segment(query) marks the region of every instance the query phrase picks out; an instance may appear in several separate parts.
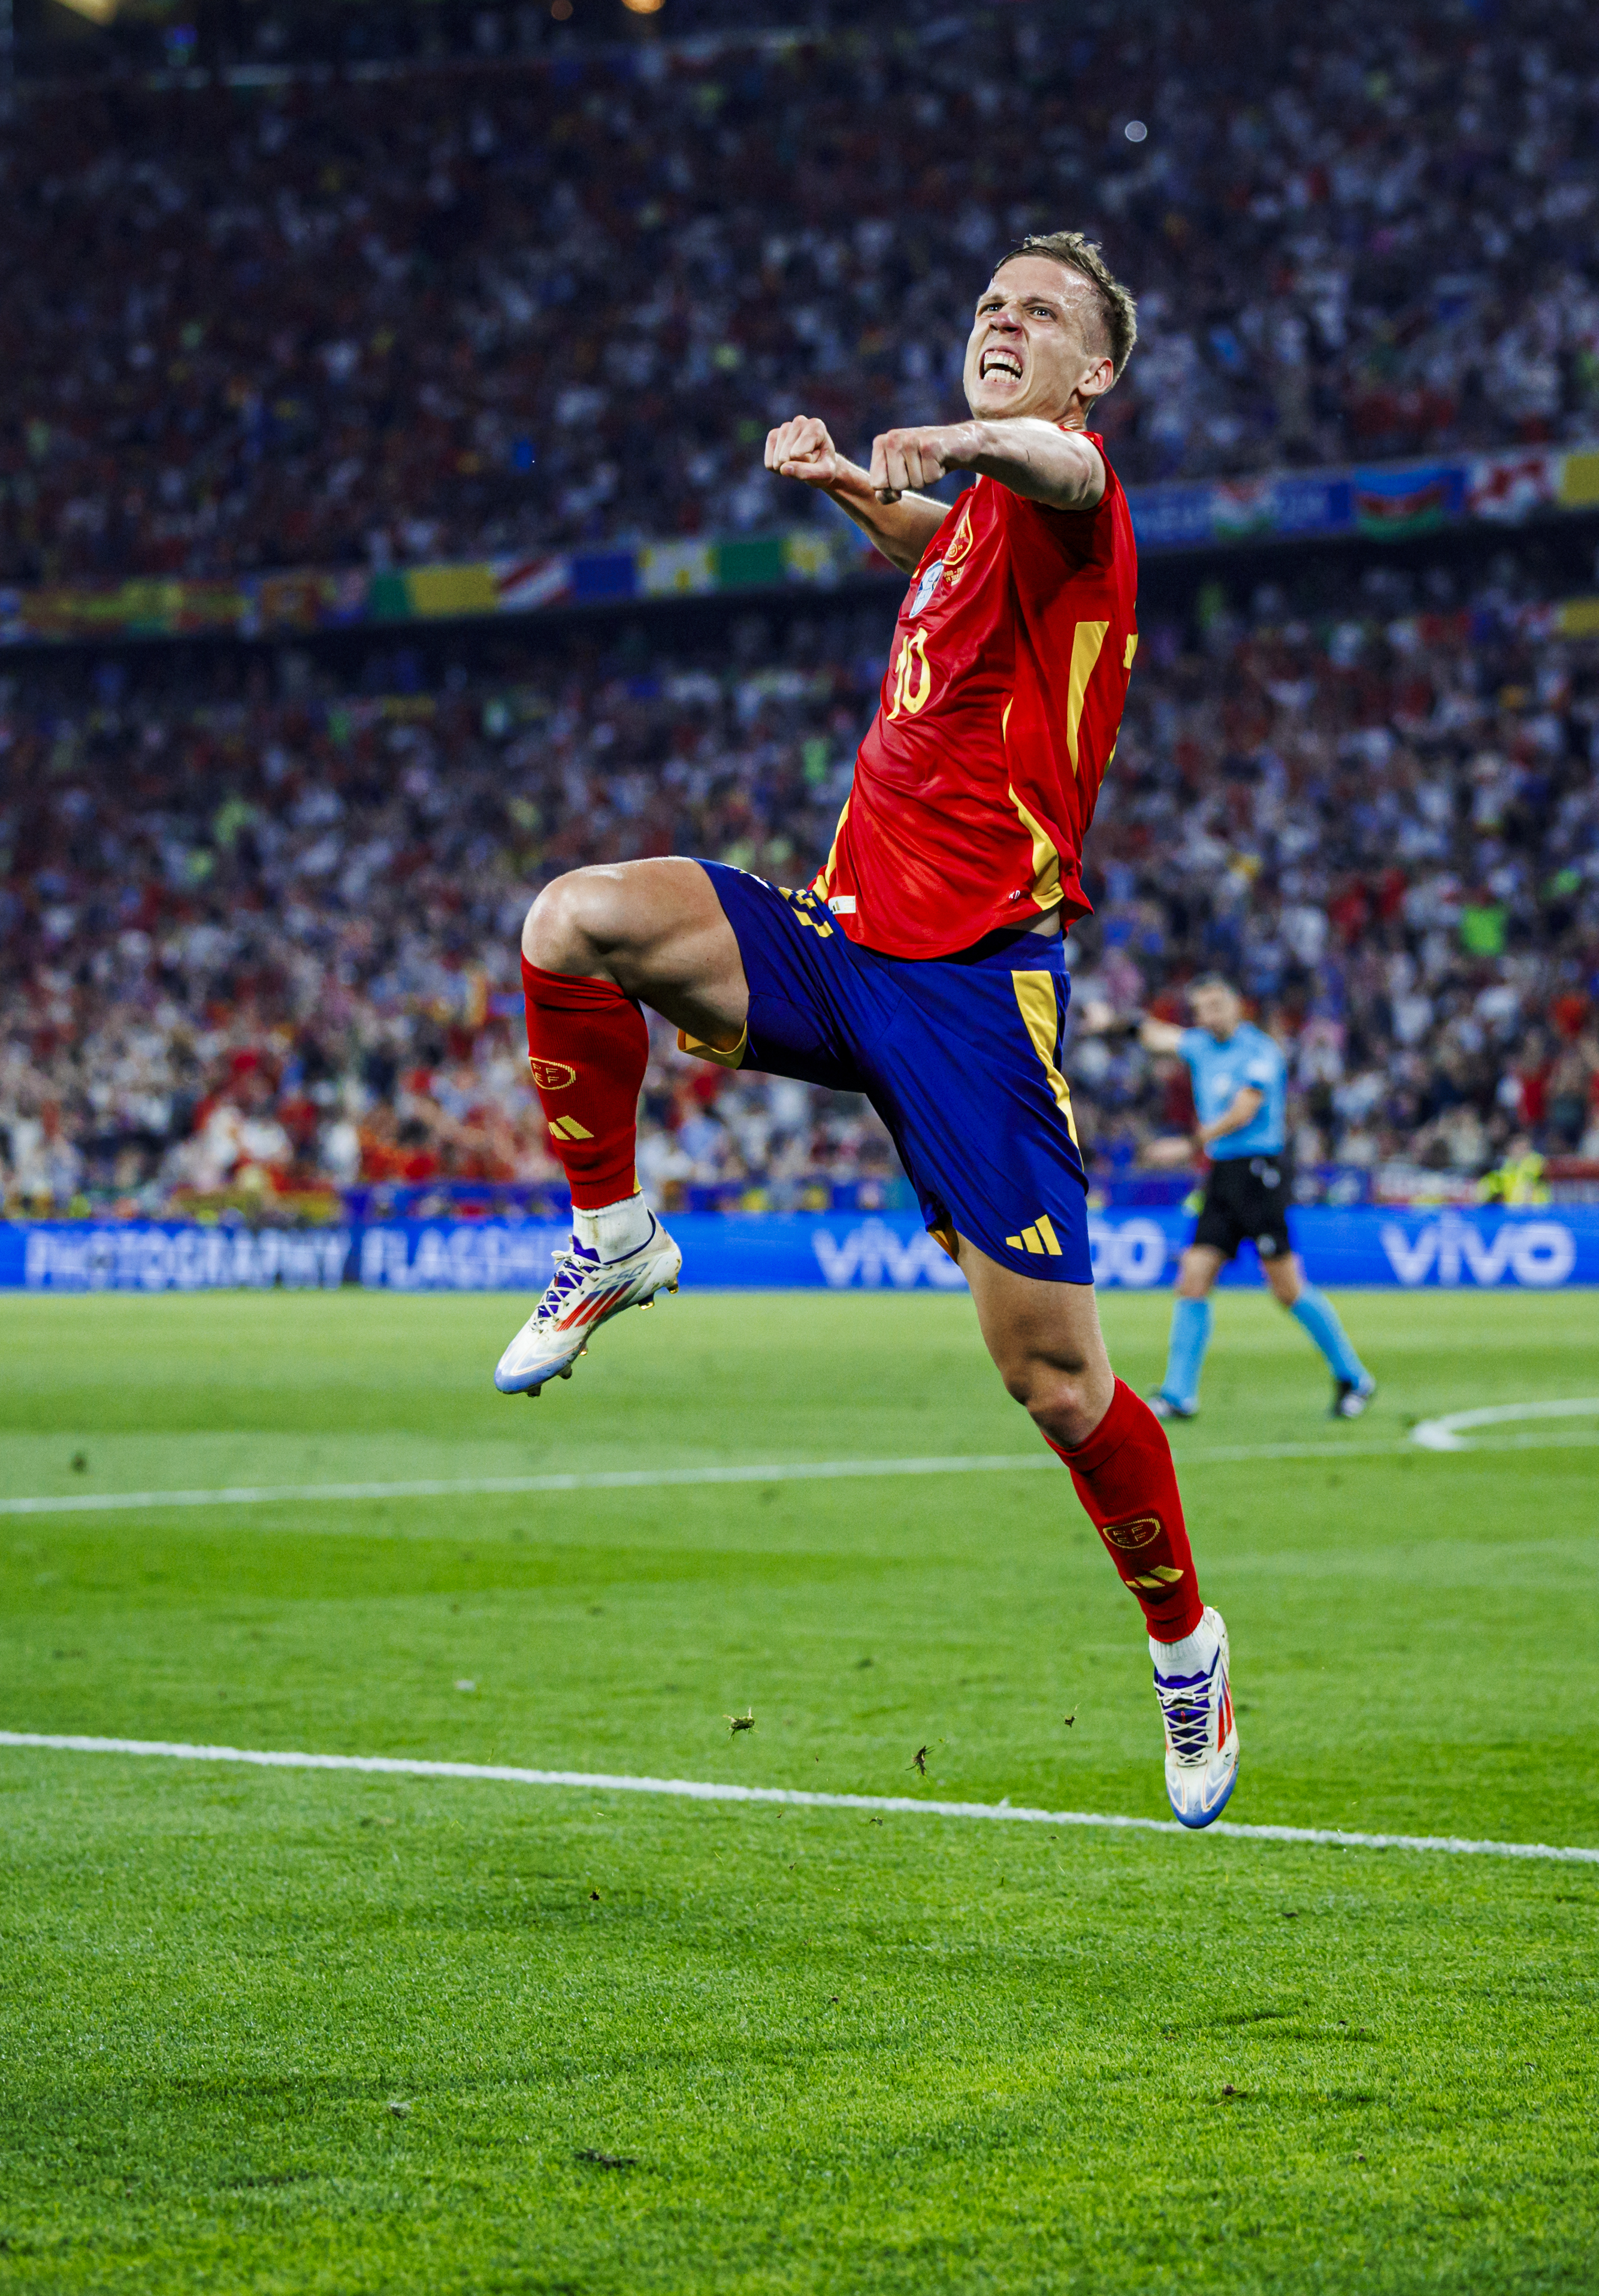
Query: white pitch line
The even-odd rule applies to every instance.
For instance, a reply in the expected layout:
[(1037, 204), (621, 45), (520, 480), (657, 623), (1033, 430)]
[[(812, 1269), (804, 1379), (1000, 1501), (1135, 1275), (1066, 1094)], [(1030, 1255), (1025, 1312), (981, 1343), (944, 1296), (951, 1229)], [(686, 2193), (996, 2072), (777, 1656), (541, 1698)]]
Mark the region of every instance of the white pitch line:
[[(694, 1800), (853, 1810), (1181, 1835), (1188, 1831), (1174, 1821), (1111, 1814), (1054, 1811), (1001, 1803), (956, 1802), (904, 1796), (868, 1796), (709, 1782), (537, 1769), (514, 1766), (259, 1750), (98, 1736), (0, 1731), (0, 1746), (249, 1765), (261, 1767), (357, 1772), (665, 1796)], [(1424, 1837), (1217, 1821), (1207, 1832), (1231, 1838), (1344, 1849), (1393, 1849), (1599, 1865), (1599, 1849), (1445, 1837)]]
[(1023, 1471), (1059, 1466), (1052, 1453), (1025, 1455), (710, 1465), (551, 1473), (517, 1477), (415, 1480), (407, 1481), (314, 1484), (121, 1493), (50, 1495), (0, 1500), (0, 1513), (20, 1514), (174, 1506), (248, 1505), (291, 1501), (308, 1502), (505, 1494), (511, 1495), (874, 1477)]
[[(1005, 1472), (1058, 1472), (1059, 1463), (1053, 1452), (669, 1467), (521, 1476), (241, 1487), (105, 1493), (72, 1493), (0, 1498), (0, 1517), (201, 1506), (228, 1506), (495, 1495), (535, 1495), (582, 1491)], [(1384, 1443), (1285, 1443), (1177, 1450), (1178, 1466), (1413, 1455), (1412, 1444), (1400, 1440)], [(1556, 1447), (1595, 1437), (1551, 1436), (1508, 1439), (1510, 1447)]]
[[(1599, 1398), (1508, 1403), (1466, 1409), (1418, 1423), (1411, 1431), (1411, 1442), (1435, 1452), (1459, 1451), (1474, 1447), (1464, 1439), (1466, 1431), (1521, 1421), (1589, 1416), (1599, 1413)], [(1512, 1444), (1521, 1447), (1549, 1439), (1512, 1439)], [(1578, 1441), (1599, 1439), (1578, 1438)]]

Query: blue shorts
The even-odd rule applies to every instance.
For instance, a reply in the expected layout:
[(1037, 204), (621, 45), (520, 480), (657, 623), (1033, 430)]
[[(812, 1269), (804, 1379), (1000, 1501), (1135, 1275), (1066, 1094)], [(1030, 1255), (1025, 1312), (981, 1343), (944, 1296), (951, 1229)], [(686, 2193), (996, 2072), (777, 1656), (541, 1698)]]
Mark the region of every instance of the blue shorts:
[(702, 862), (739, 944), (750, 993), (748, 1042), (740, 1066), (866, 1095), (889, 1128), (929, 1228), (950, 1246), (956, 1232), (1000, 1265), (1033, 1278), (1082, 1284), (1093, 1283), (1086, 1218), (1086, 1185), (1061, 1060), (1069, 990), (1062, 936), (1007, 935), (1003, 944), (939, 960), (899, 960), (852, 943), (816, 895), (780, 890), (728, 865)]

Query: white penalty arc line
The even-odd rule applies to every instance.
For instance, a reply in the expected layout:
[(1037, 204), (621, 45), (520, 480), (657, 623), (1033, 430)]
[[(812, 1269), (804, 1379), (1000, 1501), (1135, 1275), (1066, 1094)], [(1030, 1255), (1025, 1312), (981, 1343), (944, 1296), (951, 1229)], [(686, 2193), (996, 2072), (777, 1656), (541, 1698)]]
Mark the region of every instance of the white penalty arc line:
[[(986, 1455), (667, 1467), (498, 1477), (349, 1482), (98, 1493), (62, 1493), (0, 1498), (0, 1516), (26, 1516), (150, 1509), (308, 1504), (498, 1495), (509, 1496), (858, 1479), (1057, 1472), (1060, 1461), (1048, 1450), (1023, 1455)], [(1330, 1442), (1225, 1446), (1177, 1452), (1178, 1467), (1279, 1461), (1390, 1457), (1406, 1455), (1422, 1437), (1419, 1428), (1410, 1439), (1372, 1444)], [(1599, 1443), (1599, 1432), (1509, 1438), (1505, 1447), (1557, 1447)], [(1439, 1452), (1472, 1447), (1454, 1439), (1425, 1445)], [(1548, 1406), (1552, 1413), (1595, 1410), (1599, 1405)], [(1538, 1415), (1527, 1406), (1517, 1406), (1518, 1416)]]
[[(1047, 1810), (1009, 1803), (956, 1802), (908, 1796), (869, 1796), (710, 1782), (537, 1769), (515, 1766), (237, 1748), (86, 1735), (0, 1731), (0, 1746), (305, 1770), (340, 1771), (662, 1796), (697, 1801), (771, 1805), (1179, 1835), (1191, 1832), (1174, 1821), (1111, 1814)], [(1599, 1866), (1599, 1848), (1242, 1824), (1219, 1820), (1207, 1833), (1240, 1840), (1343, 1849), (1386, 1849)]]
[[(1411, 1442), (1434, 1452), (1461, 1451), (1476, 1447), (1464, 1439), (1468, 1431), (1519, 1422), (1590, 1416), (1599, 1413), (1599, 1398), (1512, 1403), (1466, 1409), (1418, 1423), (1411, 1431)], [(1560, 1439), (1511, 1439), (1513, 1444), (1524, 1446), (1532, 1441), (1550, 1442)], [(1578, 1437), (1578, 1441), (1595, 1439)]]

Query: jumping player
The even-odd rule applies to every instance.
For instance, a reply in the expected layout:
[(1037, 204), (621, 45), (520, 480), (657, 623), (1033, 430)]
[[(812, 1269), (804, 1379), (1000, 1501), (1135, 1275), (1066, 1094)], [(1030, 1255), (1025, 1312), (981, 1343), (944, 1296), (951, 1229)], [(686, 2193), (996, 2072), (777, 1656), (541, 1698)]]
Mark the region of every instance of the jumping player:
[[(972, 421), (880, 435), (867, 471), (840, 455), (822, 421), (796, 416), (769, 433), (767, 467), (829, 494), (910, 579), (881, 695), (827, 862), (807, 890), (786, 890), (718, 863), (668, 857), (578, 870), (549, 885), (530, 909), (521, 942), (531, 1069), (575, 1204), (573, 1243), (495, 1374), (502, 1392), (531, 1392), (570, 1370), (600, 1322), (676, 1284), (681, 1254), (637, 1193), (635, 1117), (649, 1047), (642, 1003), (676, 1024), (683, 1047), (707, 1059), (866, 1094), (891, 1132), (930, 1227), (967, 1276), (984, 1339), (1007, 1387), (1068, 1466), (1078, 1496), (1146, 1620), (1166, 1732), (1167, 1792), (1183, 1824), (1209, 1824), (1232, 1792), (1238, 1752), (1223, 1620), (1201, 1603), (1169, 1447), (1150, 1408), (1112, 1374), (1098, 1324), (1086, 1228), (1086, 1183), (1061, 1056), (1068, 994), (1061, 922), (1082, 915), (1081, 846), (1115, 742), (1136, 648), (1136, 553), (1126, 497), (1086, 419), (1124, 366), (1136, 334), (1134, 301), (1078, 234), (1030, 239), (1002, 260), (977, 305), (964, 368)], [(957, 469), (976, 474), (952, 508), (915, 491)]]
[(1180, 1262), (1165, 1375), (1150, 1405), (1159, 1417), (1189, 1419), (1197, 1414), (1199, 1378), (1211, 1329), (1210, 1289), (1245, 1239), (1254, 1242), (1268, 1286), (1319, 1348), (1333, 1375), (1332, 1416), (1360, 1416), (1375, 1391), (1375, 1382), (1357, 1355), (1329, 1299), (1306, 1279), (1289, 1233), (1290, 1178), (1285, 1131), (1286, 1064), (1273, 1038), (1244, 1020), (1242, 1002), (1228, 981), (1212, 974), (1190, 985), (1189, 1000), (1195, 1025), (1188, 1029), (1145, 1017), (1138, 1032), (1146, 1050), (1181, 1056), (1190, 1070), (1198, 1123), (1192, 1137), (1152, 1143), (1152, 1161), (1185, 1163), (1196, 1152), (1211, 1159), (1210, 1177), (1193, 1236)]

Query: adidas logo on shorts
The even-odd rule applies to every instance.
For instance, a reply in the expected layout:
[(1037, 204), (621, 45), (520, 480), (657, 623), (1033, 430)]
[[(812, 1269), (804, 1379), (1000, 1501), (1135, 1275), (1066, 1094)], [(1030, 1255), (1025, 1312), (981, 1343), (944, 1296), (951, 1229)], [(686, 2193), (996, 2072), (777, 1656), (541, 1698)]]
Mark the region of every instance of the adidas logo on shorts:
[(1062, 1257), (1062, 1249), (1047, 1214), (1042, 1212), (1033, 1223), (1022, 1229), (1019, 1234), (1005, 1237), (1008, 1248), (1042, 1256)]

